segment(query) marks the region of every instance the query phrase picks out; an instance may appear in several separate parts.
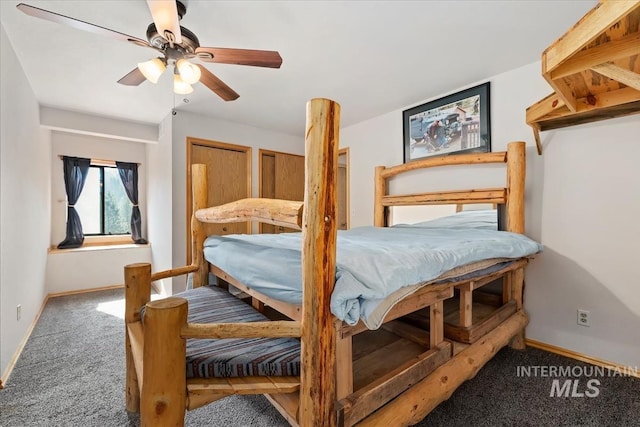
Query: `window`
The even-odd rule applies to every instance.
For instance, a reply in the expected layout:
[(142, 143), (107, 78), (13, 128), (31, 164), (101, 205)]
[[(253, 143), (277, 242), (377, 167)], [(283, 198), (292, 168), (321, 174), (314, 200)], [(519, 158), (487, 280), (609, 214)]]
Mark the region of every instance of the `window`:
[(83, 232), (85, 236), (108, 235), (125, 235), (131, 233), (131, 222), (132, 205), (128, 198), (116, 167), (91, 164), (83, 190), (75, 206), (81, 220)]

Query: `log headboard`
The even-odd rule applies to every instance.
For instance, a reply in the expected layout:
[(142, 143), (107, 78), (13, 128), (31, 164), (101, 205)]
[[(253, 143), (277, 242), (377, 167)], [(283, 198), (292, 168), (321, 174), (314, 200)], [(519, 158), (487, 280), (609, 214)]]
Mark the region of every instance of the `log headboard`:
[[(388, 225), (389, 207), (398, 206), (432, 205), (455, 204), (472, 204), (491, 203), (505, 206), (505, 213), (506, 231), (524, 233), (524, 194), (526, 167), (525, 154), (525, 142), (519, 141), (509, 143), (507, 151), (487, 153), (454, 155), (436, 158), (429, 158), (391, 167), (379, 166), (375, 168), (374, 222), (375, 226), (382, 227)], [(506, 164), (506, 187), (496, 188), (446, 191), (412, 194), (390, 195), (388, 182), (394, 177), (406, 172), (421, 169), (453, 165), (474, 165), (491, 163)]]

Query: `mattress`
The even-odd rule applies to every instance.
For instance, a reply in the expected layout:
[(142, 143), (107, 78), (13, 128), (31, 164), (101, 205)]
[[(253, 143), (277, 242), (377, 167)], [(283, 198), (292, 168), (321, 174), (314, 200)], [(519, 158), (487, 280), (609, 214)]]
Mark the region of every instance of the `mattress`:
[[(353, 326), (361, 319), (369, 329), (377, 329), (393, 305), (422, 286), (453, 275), (480, 273), (485, 269), (504, 262), (534, 255), (543, 249), (540, 244), (520, 234), (481, 228), (413, 226), (378, 227), (361, 227), (337, 232), (336, 282), (331, 299), (331, 312), (339, 319)], [(272, 298), (292, 304), (302, 304), (301, 233), (271, 234), (211, 236), (205, 240), (204, 255), (207, 260), (247, 286)]]
[(468, 228), (498, 230), (498, 214), (496, 209), (480, 209), (474, 210), (462, 211), (457, 213), (426, 221), (413, 224), (399, 224), (393, 226), (395, 227), (409, 227), (432, 228)]

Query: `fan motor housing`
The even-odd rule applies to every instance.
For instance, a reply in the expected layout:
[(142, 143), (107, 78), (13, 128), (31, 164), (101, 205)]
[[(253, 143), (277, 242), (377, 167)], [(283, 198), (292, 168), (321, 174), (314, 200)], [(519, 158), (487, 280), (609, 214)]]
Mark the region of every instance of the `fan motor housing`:
[[(174, 46), (182, 49), (186, 53), (193, 54), (200, 45), (197, 37), (193, 32), (180, 25), (180, 29), (182, 41), (180, 44), (174, 44)], [(151, 23), (148, 27), (146, 33), (147, 39), (151, 45), (159, 49), (164, 50), (168, 47), (169, 43), (165, 37), (158, 32), (155, 23)]]

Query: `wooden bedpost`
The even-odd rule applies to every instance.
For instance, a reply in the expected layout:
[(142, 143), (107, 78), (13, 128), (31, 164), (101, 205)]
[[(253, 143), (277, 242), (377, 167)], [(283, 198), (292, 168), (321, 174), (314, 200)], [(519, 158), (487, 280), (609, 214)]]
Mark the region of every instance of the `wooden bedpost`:
[(506, 230), (512, 232), (523, 234), (525, 230), (524, 195), (525, 187), (526, 165), (526, 151), (525, 142), (520, 141), (508, 143), (507, 151), (507, 201), (506, 206), (507, 226)]
[[(525, 188), (526, 158), (526, 146), (524, 141), (513, 142), (508, 144), (507, 153), (507, 201), (506, 205), (507, 227), (507, 231), (524, 234), (525, 230), (524, 196)], [(508, 290), (509, 298), (515, 300), (517, 305), (517, 310), (522, 310), (523, 306), (524, 276), (524, 268), (520, 268), (510, 273), (504, 278), (509, 288)], [(524, 328), (519, 333), (515, 335), (510, 344), (511, 348), (522, 350), (526, 348), (524, 337)]]
[(125, 341), (126, 363), (126, 378), (125, 382), (126, 402), (126, 410), (132, 412), (138, 412), (140, 408), (140, 392), (137, 374), (134, 361), (129, 334), (127, 328), (129, 324), (134, 323), (140, 320), (139, 310), (150, 300), (151, 282), (151, 265), (147, 263), (141, 263), (137, 264), (131, 264), (124, 267), (125, 291)]
[(143, 384), (141, 396), (141, 427), (183, 426), (186, 408), (186, 339), (181, 337), (181, 328), (187, 324), (188, 305), (186, 299), (170, 297), (148, 303), (145, 314), (144, 354), (143, 358), (144, 362)]
[(301, 377), (299, 425), (304, 427), (319, 426), (331, 427), (336, 425), (336, 334), (330, 309), (330, 300), (335, 280), (335, 268), (337, 219), (337, 183), (340, 105), (328, 99), (313, 99), (307, 103), (305, 149), (306, 176), (302, 233), (302, 260), (303, 294), (301, 354)]
[(385, 208), (382, 203), (382, 199), (386, 194), (386, 178), (383, 177), (382, 173), (386, 167), (383, 166), (376, 166), (375, 169), (375, 190), (374, 199), (374, 226), (379, 227), (385, 227)]
[(192, 197), (193, 205), (191, 222), (192, 264), (197, 265), (198, 269), (193, 276), (193, 286), (194, 288), (208, 284), (208, 265), (204, 258), (203, 249), (204, 240), (207, 238), (204, 224), (195, 217), (196, 210), (207, 208), (207, 172), (206, 165), (202, 164), (192, 164)]

